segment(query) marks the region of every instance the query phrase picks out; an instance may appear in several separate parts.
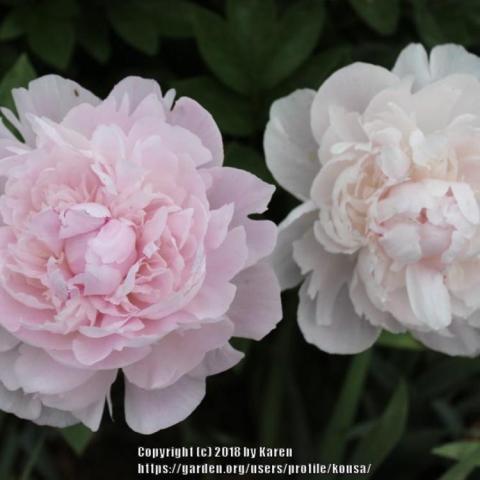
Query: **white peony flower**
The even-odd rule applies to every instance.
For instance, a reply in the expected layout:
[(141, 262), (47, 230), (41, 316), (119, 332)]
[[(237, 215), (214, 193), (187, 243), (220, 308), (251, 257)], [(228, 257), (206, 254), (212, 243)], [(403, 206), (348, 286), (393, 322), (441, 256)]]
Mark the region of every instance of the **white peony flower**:
[(480, 219), (478, 200), (480, 189), (480, 59), (457, 45), (437, 46), (429, 56), (421, 45), (410, 45), (402, 51), (392, 71), (371, 64), (355, 63), (336, 72), (317, 90), (299, 90), (273, 103), (264, 141), (267, 163), (277, 181), (304, 203), (291, 212), (281, 225), (278, 246), (272, 258), (284, 289), (300, 283), (298, 321), (306, 340), (323, 350), (334, 353), (355, 353), (369, 348), (383, 329), (393, 332), (408, 332), (430, 348), (453, 355), (477, 355), (480, 351)]

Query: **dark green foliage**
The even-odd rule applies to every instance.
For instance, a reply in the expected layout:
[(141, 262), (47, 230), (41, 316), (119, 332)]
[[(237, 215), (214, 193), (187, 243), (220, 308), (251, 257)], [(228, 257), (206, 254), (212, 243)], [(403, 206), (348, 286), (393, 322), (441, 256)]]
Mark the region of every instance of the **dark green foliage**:
[[(402, 48), (410, 42), (422, 42), (429, 47), (446, 42), (457, 42), (480, 54), (480, 1), (467, 0), (0, 0), (0, 104), (12, 107), (11, 88), (27, 85), (34, 76), (53, 72), (74, 79), (102, 97), (122, 77), (133, 74), (157, 79), (165, 90), (175, 88), (178, 94), (194, 97), (212, 113), (225, 139), (225, 165), (249, 170), (266, 181), (274, 182), (264, 163), (261, 140), (272, 101), (299, 88), (318, 88), (332, 72), (354, 61), (374, 62), (389, 68)], [(239, 342), (236, 346), (248, 354), (236, 368), (209, 379), (206, 399), (189, 420), (146, 438), (127, 430), (122, 416), (122, 385), (117, 383), (112, 394), (115, 422), (105, 418), (101, 430), (93, 436), (82, 427), (59, 430), (39, 427), (6, 414), (0, 415), (0, 480), (35, 479), (41, 480), (136, 479), (137, 446), (205, 445), (290, 446), (294, 449), (294, 462), (372, 462), (371, 478), (383, 480), (461, 479), (478, 472), (480, 453), (480, 359), (451, 358), (428, 351), (407, 336), (383, 335), (371, 351), (356, 357), (326, 355), (305, 342), (296, 325), (296, 290), (284, 293), (285, 320), (262, 342)], [(295, 198), (278, 188), (267, 216), (279, 223), (296, 204)]]

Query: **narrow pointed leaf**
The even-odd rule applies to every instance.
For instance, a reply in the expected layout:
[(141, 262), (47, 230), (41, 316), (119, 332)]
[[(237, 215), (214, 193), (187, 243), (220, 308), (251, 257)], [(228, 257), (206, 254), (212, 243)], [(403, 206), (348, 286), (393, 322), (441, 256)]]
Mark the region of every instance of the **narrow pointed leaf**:
[(36, 77), (36, 74), (31, 64), (27, 55), (23, 54), (18, 59), (12, 67), (6, 73), (0, 83), (0, 105), (9, 108), (13, 108), (13, 100), (11, 94), (12, 88), (26, 87), (30, 81)]
[(363, 391), (371, 360), (371, 350), (358, 355), (353, 358), (347, 373), (332, 416), (325, 430), (321, 444), (320, 451), (320, 458), (325, 462), (342, 462), (347, 439), (347, 434), (354, 420), (358, 409), (358, 405)]
[(433, 449), (432, 452), (435, 455), (454, 460), (459, 461), (463, 460), (476, 452), (478, 453), (475, 465), (480, 466), (480, 441), (460, 441), (458, 442), (453, 442), (442, 445)]
[(76, 453), (79, 456), (84, 452), (92, 438), (94, 433), (82, 424), (78, 424), (73, 426), (61, 429), (61, 433), (65, 440)]
[(383, 347), (397, 348), (401, 349), (414, 350), (422, 350), (425, 348), (409, 334), (394, 334), (387, 331), (383, 331), (376, 344)]
[(480, 453), (480, 446), (477, 444), (476, 448), (470, 450), (468, 454), (461, 456), (457, 464), (450, 468), (445, 474), (441, 476), (439, 480), (465, 480), (475, 469), (479, 465)]
[(197, 8), (192, 15), (195, 34), (200, 53), (210, 69), (217, 77), (221, 81), (227, 86), (239, 93), (249, 93), (252, 87), (250, 78), (248, 72), (244, 67), (241, 52), (231, 31), (228, 24), (221, 16), (206, 9)]
[(356, 12), (364, 21), (367, 25), (381, 34), (386, 35), (394, 33), (397, 27), (400, 15), (400, 0), (391, 0), (387, 1), (383, 0), (350, 0), (351, 5)]
[(404, 381), (400, 381), (385, 410), (381, 416), (362, 440), (358, 444), (350, 461), (353, 464), (372, 464), (373, 468), (362, 478), (370, 478), (399, 442), (404, 432), (407, 421), (408, 411), (408, 396), (407, 387)]

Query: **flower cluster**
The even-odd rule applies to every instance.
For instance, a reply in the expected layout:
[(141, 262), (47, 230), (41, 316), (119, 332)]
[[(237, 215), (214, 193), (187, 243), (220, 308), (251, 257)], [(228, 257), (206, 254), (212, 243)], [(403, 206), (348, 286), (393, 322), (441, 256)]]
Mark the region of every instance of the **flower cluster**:
[(298, 322), (306, 340), (329, 352), (355, 354), (371, 346), (383, 328), (393, 333), (407, 331), (430, 348), (454, 355), (477, 355), (480, 351), (480, 219), (478, 199), (480, 189), (480, 59), (454, 44), (435, 47), (429, 57), (421, 45), (410, 45), (402, 51), (392, 71), (371, 64), (356, 63), (341, 69), (329, 77), (318, 91), (300, 90), (273, 103), (264, 141), (267, 163), (278, 182), (303, 202), (280, 225), (279, 244), (273, 259), (284, 289), (302, 282), (299, 295)]
[(121, 369), (125, 378), (125, 419), (132, 429), (147, 434), (183, 420), (204, 397), (206, 377), (234, 366), (243, 356), (228, 343), (233, 336), (261, 339), (281, 318), (279, 287), (270, 265), (261, 260), (272, 252), (276, 239), (276, 226), (270, 221), (249, 219), (249, 215), (265, 212), (274, 188), (249, 173), (224, 166), (221, 134), (209, 113), (189, 97), (175, 100), (173, 90), (163, 95), (156, 81), (132, 77), (119, 82), (103, 102), (74, 82), (52, 75), (31, 82), (28, 88), (13, 90), (18, 118), (6, 109), (3, 113), (25, 142), (18, 141), (4, 126), (0, 133), (0, 173), (4, 179), (4, 193), (0, 197), (0, 311), (0, 408), (41, 424), (64, 426), (80, 422), (97, 430), (111, 386)]

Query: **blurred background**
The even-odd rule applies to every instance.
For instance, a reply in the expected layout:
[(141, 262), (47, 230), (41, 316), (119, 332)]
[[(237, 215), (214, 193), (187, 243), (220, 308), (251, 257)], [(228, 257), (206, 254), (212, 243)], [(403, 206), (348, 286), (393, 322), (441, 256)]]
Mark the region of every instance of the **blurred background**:
[[(106, 417), (99, 432), (93, 434), (81, 426), (62, 430), (39, 427), (6, 414), (0, 414), (0, 480), (137, 479), (137, 446), (184, 446), (195, 445), (286, 446), (294, 448), (294, 462), (373, 463), (370, 478), (395, 480), (480, 478), (480, 413), (480, 359), (452, 358), (426, 351), (409, 337), (384, 335), (370, 351), (356, 357), (325, 354), (303, 341), (296, 324), (296, 290), (284, 293), (284, 321), (262, 342), (241, 341), (235, 346), (247, 353), (246, 359), (232, 370), (208, 379), (207, 397), (190, 418), (178, 425), (148, 437), (131, 432), (124, 424), (121, 379), (113, 390), (114, 421)], [(459, 43), (480, 54), (480, 0), (78, 0), (0, 0), (0, 104), (11, 106), (10, 88), (24, 85), (37, 76), (54, 72), (75, 80), (102, 97), (122, 78), (132, 74), (156, 79), (165, 91), (170, 88), (199, 100), (214, 116), (225, 138), (225, 164), (247, 169), (269, 182), (274, 182), (265, 166), (261, 141), (271, 102), (297, 88), (318, 88), (330, 73), (352, 61), (365, 61), (391, 67), (400, 50), (410, 42), (421, 42), (428, 47), (447, 42)], [(276, 193), (267, 216), (279, 223), (296, 204), (296, 200), (280, 188)]]

